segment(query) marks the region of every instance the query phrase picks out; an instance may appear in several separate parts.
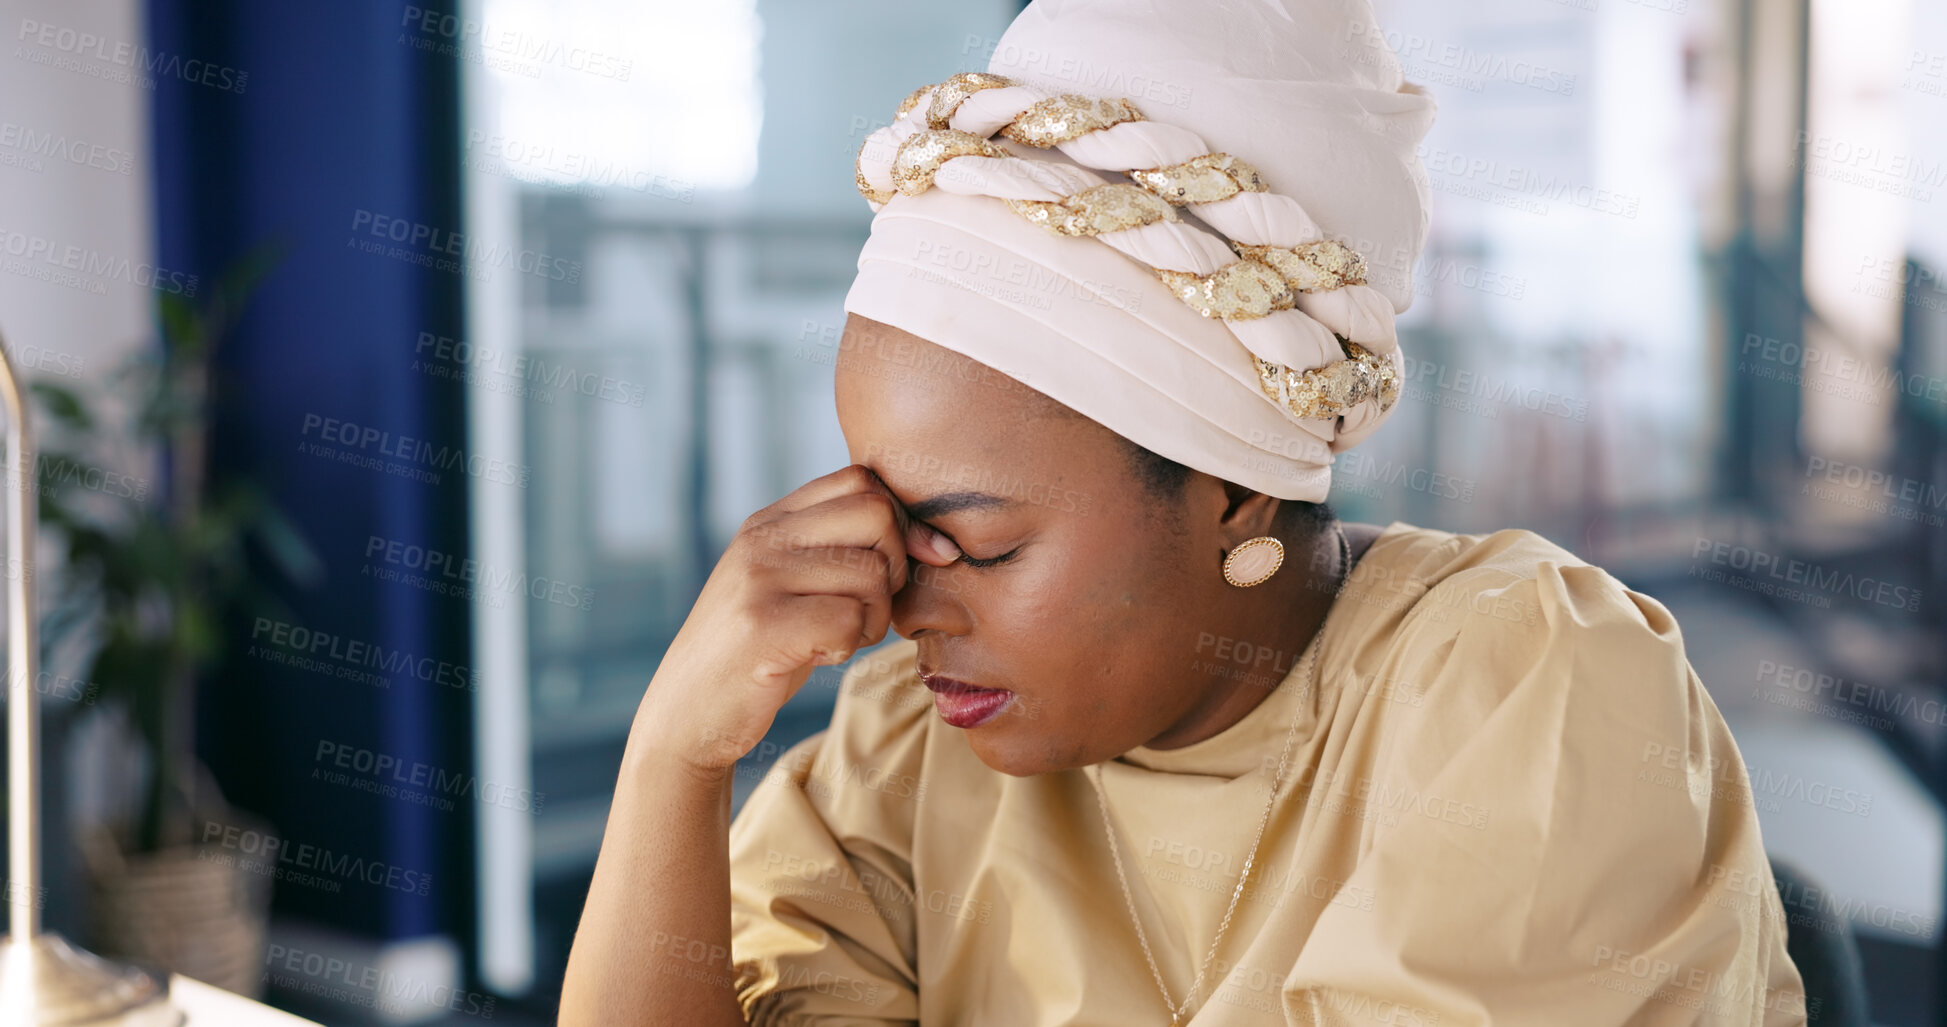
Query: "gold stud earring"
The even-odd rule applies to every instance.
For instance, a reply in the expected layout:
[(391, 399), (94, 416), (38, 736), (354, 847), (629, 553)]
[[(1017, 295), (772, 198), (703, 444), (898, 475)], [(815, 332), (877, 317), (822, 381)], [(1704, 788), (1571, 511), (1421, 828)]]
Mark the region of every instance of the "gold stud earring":
[(1238, 587), (1251, 587), (1262, 583), (1274, 575), (1284, 561), (1285, 549), (1280, 540), (1271, 536), (1260, 536), (1244, 541), (1224, 559), (1222, 571), (1225, 578), (1231, 585)]

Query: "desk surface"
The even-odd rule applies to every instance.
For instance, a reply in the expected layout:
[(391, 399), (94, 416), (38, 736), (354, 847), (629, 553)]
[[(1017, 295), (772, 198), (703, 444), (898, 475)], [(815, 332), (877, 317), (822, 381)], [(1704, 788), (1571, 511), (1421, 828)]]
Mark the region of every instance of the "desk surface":
[(173, 975), (170, 980), (170, 999), (186, 1016), (185, 1027), (322, 1027), (314, 1021), (301, 1018), (181, 975)]

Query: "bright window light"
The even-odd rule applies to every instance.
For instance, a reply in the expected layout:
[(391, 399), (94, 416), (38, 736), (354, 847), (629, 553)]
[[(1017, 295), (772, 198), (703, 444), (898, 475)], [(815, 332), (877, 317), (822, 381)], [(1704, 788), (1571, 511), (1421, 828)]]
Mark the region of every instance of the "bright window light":
[(732, 190), (747, 186), (755, 175), (763, 106), (758, 64), (761, 23), (752, 0), (713, 0), (704, 4), (663, 0), (485, 0), (480, 23), (465, 25), (464, 59), (478, 62), (497, 92), (498, 139), (475, 140), (514, 177), (564, 185), (611, 186), (664, 195), (692, 190)]

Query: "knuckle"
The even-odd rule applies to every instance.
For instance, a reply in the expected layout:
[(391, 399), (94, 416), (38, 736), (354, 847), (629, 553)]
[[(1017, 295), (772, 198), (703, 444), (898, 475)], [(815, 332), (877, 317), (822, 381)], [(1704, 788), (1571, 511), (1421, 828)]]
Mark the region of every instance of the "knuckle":
[(748, 573), (759, 576), (775, 568), (777, 562), (771, 534), (761, 531), (735, 538), (731, 544), (740, 563)]
[(732, 539), (731, 546), (736, 547), (740, 546), (747, 552), (761, 545), (777, 531), (772, 521), (755, 521), (747, 520)]
[(859, 493), (857, 501), (869, 507), (875, 507), (884, 511), (889, 515), (896, 509), (898, 505), (892, 496), (882, 491), (875, 490), (867, 492)]

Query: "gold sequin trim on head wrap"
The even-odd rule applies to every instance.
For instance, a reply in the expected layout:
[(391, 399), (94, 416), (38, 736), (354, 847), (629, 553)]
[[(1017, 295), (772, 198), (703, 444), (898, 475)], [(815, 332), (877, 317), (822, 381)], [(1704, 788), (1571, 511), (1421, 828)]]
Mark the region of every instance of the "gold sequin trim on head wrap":
[(1090, 132), (1110, 127), (1123, 122), (1144, 120), (1143, 115), (1127, 101), (1066, 94), (1040, 100), (1028, 107), (1010, 123), (999, 130), (1002, 135), (1016, 142), (1040, 148), (1051, 148)]
[(1218, 202), (1244, 192), (1266, 192), (1268, 188), (1255, 168), (1247, 162), (1225, 153), (1204, 154), (1187, 162), (1151, 169), (1132, 170), (1127, 173), (1136, 183), (1170, 203), (1178, 205)]
[(1295, 304), (1295, 296), (1283, 278), (1267, 266), (1248, 260), (1239, 260), (1207, 276), (1183, 271), (1156, 268), (1156, 273), (1182, 301), (1206, 317), (1229, 321), (1261, 318), (1276, 310), (1290, 309)]
[(1003, 76), (978, 72), (964, 72), (953, 76), (935, 88), (925, 117), (929, 128), (942, 129), (949, 127), (949, 121), (962, 102), (974, 93), (987, 89), (1012, 86), (1015, 82)]
[(1389, 410), (1398, 398), (1400, 386), (1397, 370), (1389, 360), (1341, 337), (1340, 342), (1348, 357), (1315, 369), (1300, 371), (1253, 356), (1263, 393), (1302, 419), (1327, 419), (1341, 416), (1353, 407), (1369, 398), (1376, 398), (1381, 414)]
[(1322, 240), (1293, 247), (1255, 246), (1238, 245), (1234, 247), (1241, 256), (1271, 266), (1298, 292), (1330, 292), (1345, 286), (1366, 284), (1366, 265), (1362, 256), (1343, 243), (1333, 240)]
[(905, 118), (914, 110), (929, 91), (935, 89), (935, 86), (921, 86), (910, 93), (899, 105), (896, 111), (894, 120), (900, 120)]
[(950, 129), (920, 130), (900, 144), (894, 159), (891, 174), (897, 191), (909, 195), (920, 195), (933, 185), (934, 177), (945, 162), (955, 157), (972, 155), (992, 157), (1006, 156), (1005, 151), (984, 138), (970, 133)]
[[(888, 191), (881, 191), (872, 187), (865, 177), (859, 162), (855, 161), (855, 183), (858, 190), (870, 203), (883, 205), (891, 199), (896, 193)], [(861, 146), (870, 145), (870, 138)]]
[(1059, 235), (1072, 236), (1089, 236), (1139, 227), (1159, 221), (1176, 221), (1176, 213), (1167, 203), (1135, 186), (1127, 184), (1106, 184), (1087, 189), (1069, 196), (1058, 202), (1044, 201), (1008, 200), (1009, 205), (1028, 220)]
[[(1223, 203), (1247, 193), (1268, 194), (1271, 189), (1255, 166), (1226, 152), (1210, 152), (1178, 163), (1125, 171), (1131, 182), (1100, 184), (1048, 200), (1001, 197), (1014, 212), (1058, 236), (1103, 237), (1125, 253), (1134, 254), (1117, 234), (1165, 222), (1195, 235), (1198, 230), (1178, 215), (1176, 206)], [(1295, 309), (1300, 293), (1322, 293), (1367, 283), (1365, 258), (1342, 241), (1318, 240), (1290, 246), (1248, 244), (1223, 240), (1239, 258), (1208, 273), (1161, 266), (1150, 269), (1178, 299), (1207, 318), (1244, 322)], [(899, 143), (887, 169), (894, 191), (875, 189), (864, 173), (866, 150), (862, 145), (856, 170), (857, 189), (870, 201), (881, 206), (898, 194), (920, 195), (933, 186), (944, 164), (962, 155), (1021, 161), (993, 139), (948, 127), (957, 110), (976, 92), (1020, 84), (1002, 75), (969, 72), (912, 92), (900, 106), (897, 117), (926, 124)], [(1392, 361), (1336, 332), (1344, 359), (1302, 371), (1251, 354), (1262, 392), (1287, 413), (1301, 420), (1338, 418), (1370, 400), (1380, 415), (1393, 408), (1402, 386)], [(1059, 147), (1087, 134), (1146, 119), (1136, 106), (1124, 99), (1065, 94), (1043, 98), (1026, 106), (996, 134), (1013, 142), (1044, 149)], [(1133, 151), (1157, 144), (1153, 139), (1128, 144)], [(1129, 164), (1108, 163), (1102, 169), (1129, 169)], [(1041, 188), (1041, 176), (1019, 176)], [(1131, 128), (1139, 140), (1147, 129)]]

